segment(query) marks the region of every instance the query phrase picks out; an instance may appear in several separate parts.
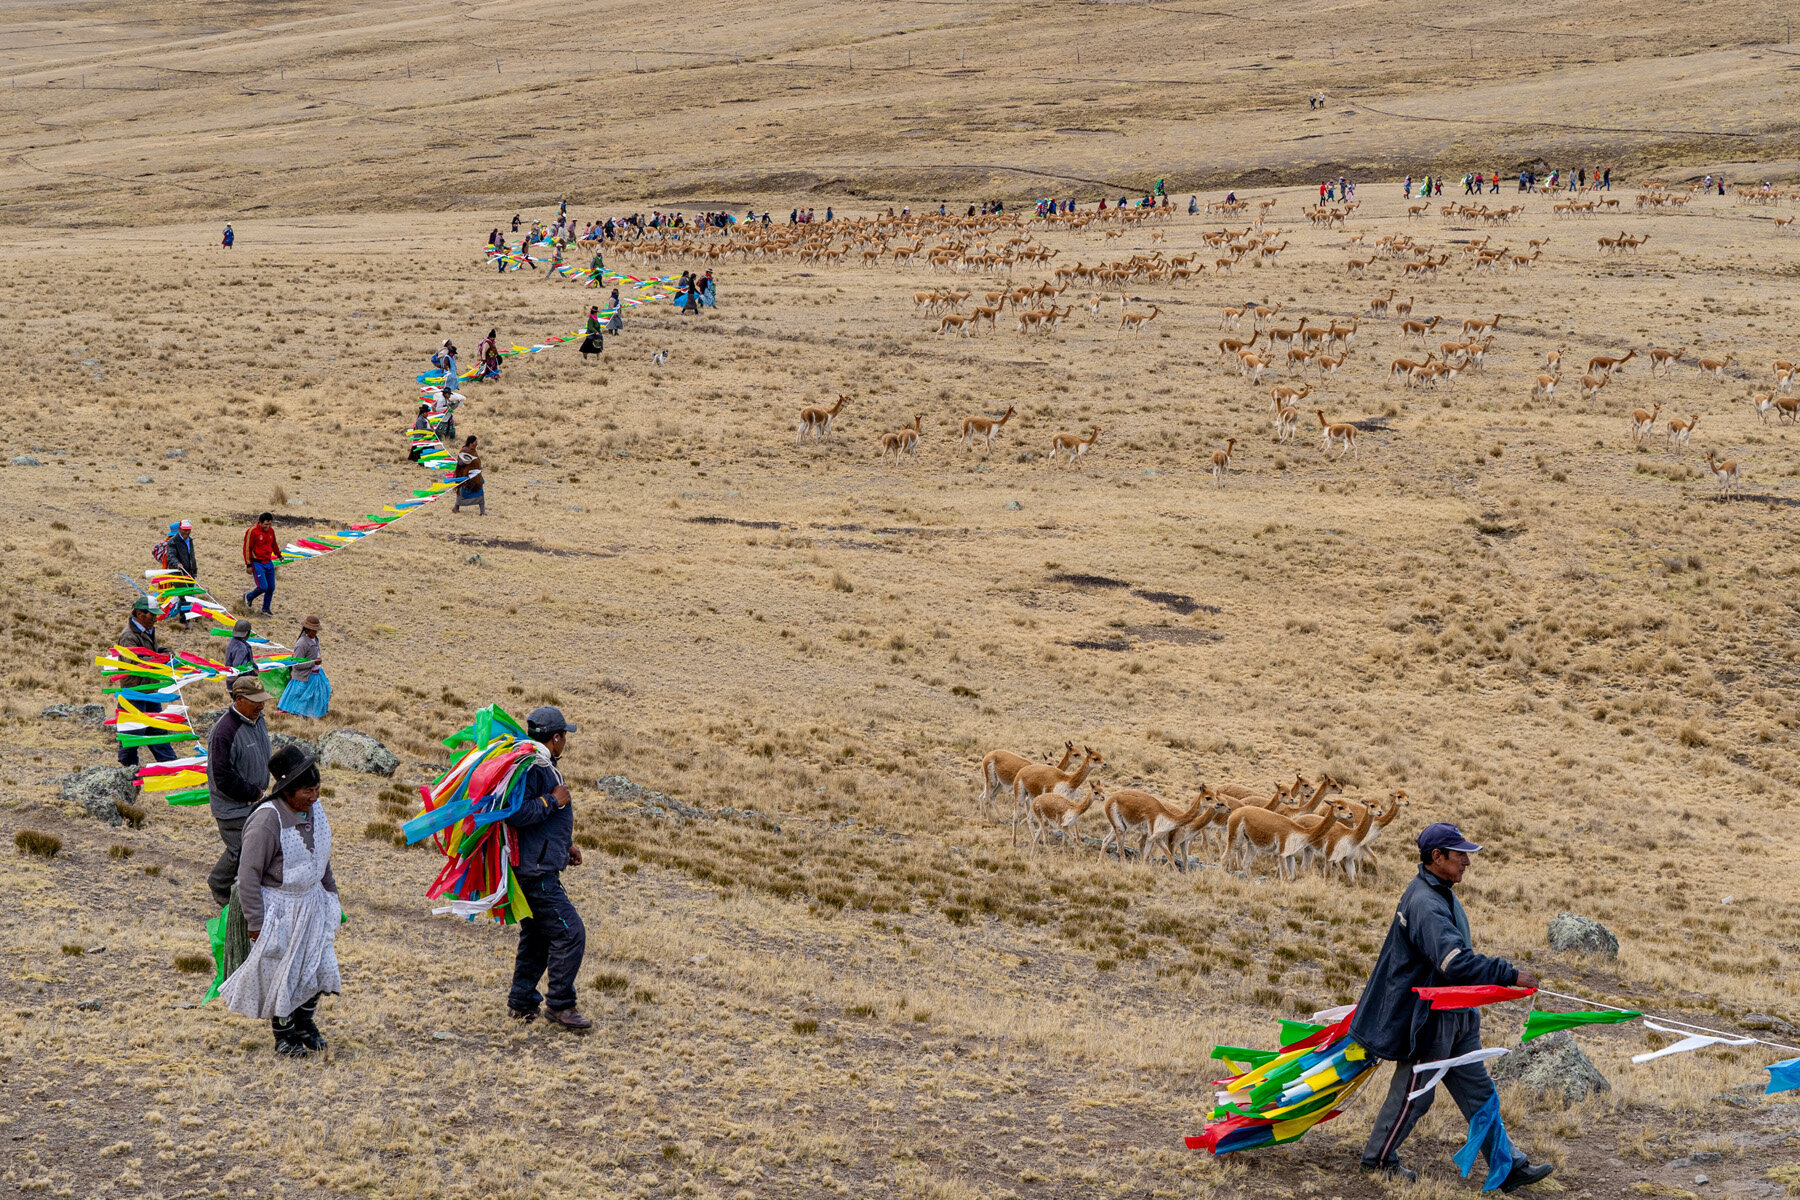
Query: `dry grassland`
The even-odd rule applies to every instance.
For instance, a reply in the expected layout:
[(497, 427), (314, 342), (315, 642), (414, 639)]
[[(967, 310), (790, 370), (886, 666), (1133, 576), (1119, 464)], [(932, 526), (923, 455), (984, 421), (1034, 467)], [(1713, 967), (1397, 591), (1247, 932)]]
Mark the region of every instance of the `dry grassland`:
[[(1264, 1044), (1273, 1020), (1355, 998), (1405, 878), (1409, 837), (1426, 821), (1451, 819), (1488, 846), (1463, 889), (1482, 949), (1532, 962), (1553, 986), (1726, 1027), (1752, 1011), (1798, 1019), (1795, 812), (1796, 425), (1758, 422), (1746, 398), (1797, 352), (1794, 247), (1766, 210), (1711, 196), (1672, 214), (1559, 222), (1539, 198), (1493, 244), (1552, 238), (1535, 270), (1401, 284), (1421, 316), (1505, 316), (1486, 370), (1433, 390), (1389, 383), (1397, 322), (1364, 319), (1349, 364), (1314, 397), (1333, 420), (1374, 419), (1355, 459), (1328, 461), (1309, 416), (1293, 445), (1271, 442), (1267, 395), (1217, 362), (1219, 307), (1250, 297), (1320, 321), (1359, 314), (1398, 269), (1345, 279), (1346, 237), (1406, 231), (1442, 247), (1489, 232), (1405, 219), (1396, 186), (1365, 181), (1349, 231), (1314, 231), (1297, 218), (1307, 189), (1285, 190), (1271, 219), (1294, 244), (1270, 266), (1133, 291), (1163, 312), (1138, 338), (1080, 307), (1054, 337), (937, 338), (911, 301), (926, 272), (759, 262), (721, 267), (720, 306), (697, 318), (637, 309), (596, 367), (565, 349), (514, 362), (459, 415), (487, 448), (490, 516), (431, 509), (343, 555), (283, 571), (272, 637), (319, 611), (336, 699), (326, 724), (368, 730), (403, 756), (396, 781), (331, 774), (346, 991), (321, 1016), (334, 1048), (322, 1061), (277, 1062), (264, 1027), (193, 1004), (205, 982), (173, 964), (205, 950), (206, 874), (218, 842), (204, 810), (153, 810), (144, 829), (105, 828), (55, 799), (66, 772), (112, 759), (98, 730), (37, 717), (44, 704), (95, 698), (94, 654), (124, 622), (125, 585), (168, 520), (195, 519), (203, 576), (227, 597), (243, 519), (274, 506), (289, 533), (343, 522), (421, 483), (402, 452), (416, 369), (442, 336), (526, 341), (575, 326), (589, 293), (479, 265), (484, 232), (553, 180), (590, 216), (604, 193), (647, 209), (683, 178), (723, 186), (836, 153), (922, 170), (934, 162), (860, 123), (855, 144), (731, 146), (683, 108), (684, 147), (648, 116), (720, 85), (678, 70), (446, 99), (466, 127), (516, 133), (529, 103), (553, 126), (480, 182), (442, 213), (422, 160), (352, 118), (304, 128), (214, 80), (182, 108), (143, 108), (168, 139), (101, 131), (133, 114), (64, 109), (85, 140), (18, 152), (45, 176), (0, 244), (9, 355), (7, 449), (47, 465), (2, 467), (0, 834), (37, 828), (63, 839), (55, 859), (8, 858), (0, 1013), (8, 1185), (60, 1195), (707, 1196), (1372, 1196), (1348, 1171), (1370, 1102), (1291, 1149), (1213, 1164), (1180, 1146), (1204, 1122), (1213, 1043)], [(428, 916), (432, 852), (391, 844), (412, 788), (444, 761), (436, 740), (487, 702), (559, 702), (582, 727), (568, 753), (588, 863), (565, 877), (590, 926), (581, 1002), (598, 1027), (579, 1041), (504, 1020), (512, 936)], [(1410, 792), (1374, 882), (1155, 872), (1093, 854), (1022, 847), (975, 811), (975, 763), (996, 745), (1043, 756), (1068, 738), (1105, 752), (1101, 782), (1186, 799), (1201, 782), (1258, 784), (1328, 769), (1358, 798)], [(1656, 1035), (1628, 1025), (1581, 1036), (1614, 1090), (1569, 1111), (1508, 1091), (1508, 1127), (1578, 1195), (1673, 1194), (1694, 1184), (1669, 1158), (1715, 1149), (1712, 1180), (1751, 1197), (1795, 1151), (1794, 1105), (1747, 1095), (1769, 1052), (1720, 1050), (1631, 1067)], [(1592, 401), (1568, 379), (1549, 403), (1526, 394), (1547, 349), (1578, 359), (1650, 344), (1737, 356), (1725, 380), (1631, 364)], [(1161, 8), (894, 7), (940, 50), (973, 18), (1066, 40), (1090, 22), (1171, 20)], [(236, 71), (279, 72), (280, 38), (198, 34), (180, 9), (147, 9), (115, 53), (220, 55)], [(600, 99), (619, 108), (620, 155), (671, 165), (580, 185), (551, 165), (569, 122)], [(1149, 235), (1047, 234), (1054, 263), (1196, 249), (1219, 220), (1182, 215)], [(1605, 920), (1623, 942), (1616, 964), (1546, 952), (1544, 922), (1561, 910)], [(1428, 1196), (1465, 1192), (1446, 1160), (1464, 1129), (1443, 1103), (1411, 1144)], [(1687, 452), (1630, 439), (1631, 408), (1702, 416)], [(592, 783), (618, 773), (715, 816), (647, 815)], [(1020, 79), (890, 75), (867, 86), (936, 88), (976, 106)], [(220, 252), (210, 206), (229, 192), (282, 214), (237, 220), (240, 248)], [(795, 442), (799, 407), (851, 394), (831, 444)], [(960, 447), (959, 420), (1018, 406), (990, 456)], [(1705, 449), (1741, 462), (1747, 500), (1719, 503), (1700, 461)], [(805, 9), (767, 54), (839, 53)], [(919, 461), (879, 461), (877, 437), (925, 413)], [(689, 7), (660, 39), (719, 52), (729, 39)], [(849, 192), (759, 192), (758, 205), (870, 210)], [(1104, 428), (1078, 469), (1043, 462), (1054, 432)], [(293, 24), (375, 50), (381, 38), (299, 5)], [(1192, 136), (1165, 122), (1166, 162), (1210, 159), (1204, 111)], [(522, 46), (553, 10), (505, 7), (493, 35)], [(222, 157), (194, 134), (229, 118), (262, 148)], [(1029, 159), (1003, 130), (968, 129), (984, 159)], [(1593, 239), (1625, 229), (1654, 236), (1635, 256), (1600, 256)], [(1228, 436), (1240, 439), (1224, 489), (1202, 466)], [(1427, 56), (1405, 66), (1422, 91), (1457, 76)], [(142, 193), (113, 184), (125, 154), (148, 156)], [(1684, 9), (1670, 49), (1705, 48), (1695, 11)], [(1784, 121), (1774, 100), (1706, 120)], [(1496, 90), (1521, 65), (1475, 61)], [(1701, 53), (1633, 68), (1700, 71)], [(1515, 1036), (1517, 1013), (1498, 1012), (1489, 1043)], [(1618, 104), (1678, 107), (1666, 88)], [(419, 61), (463, 61), (429, 39)]]

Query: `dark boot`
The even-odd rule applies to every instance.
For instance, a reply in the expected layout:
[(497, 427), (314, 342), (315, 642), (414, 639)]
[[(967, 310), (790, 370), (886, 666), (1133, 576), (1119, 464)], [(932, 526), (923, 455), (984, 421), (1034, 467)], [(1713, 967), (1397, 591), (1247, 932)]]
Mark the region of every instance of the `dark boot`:
[(315, 1014), (320, 997), (316, 995), (291, 1014), (292, 1023), (299, 1039), (308, 1051), (324, 1051), (328, 1046), (328, 1041), (324, 1039), (315, 1022)]
[(276, 1053), (282, 1056), (298, 1058), (306, 1057), (310, 1051), (300, 1034), (291, 1016), (287, 1018), (273, 1017), (271, 1021), (274, 1036)]
[(1510, 1193), (1538, 1182), (1550, 1175), (1554, 1169), (1554, 1164), (1533, 1164), (1521, 1157), (1515, 1163), (1505, 1180), (1501, 1183), (1500, 1188), (1504, 1193)]

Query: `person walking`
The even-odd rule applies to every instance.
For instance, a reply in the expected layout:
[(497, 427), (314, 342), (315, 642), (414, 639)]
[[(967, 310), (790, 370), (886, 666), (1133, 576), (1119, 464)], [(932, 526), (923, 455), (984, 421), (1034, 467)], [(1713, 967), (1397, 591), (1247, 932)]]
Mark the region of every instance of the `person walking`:
[(274, 780), (266, 796), (243, 824), (242, 855), (236, 872), (237, 896), (252, 944), (245, 960), (222, 984), (219, 994), (234, 1013), (270, 1021), (278, 1055), (301, 1057), (328, 1047), (314, 1017), (323, 994), (340, 994), (341, 978), (333, 944), (343, 913), (330, 861), (332, 828), (319, 801), (321, 777), (314, 755), (296, 746), (285, 746), (268, 763)]
[(256, 672), (252, 649), (249, 640), (253, 632), (251, 621), (247, 618), (239, 618), (234, 625), (231, 638), (227, 642), (224, 657), (224, 665), (233, 672)]
[(458, 455), (458, 469), (463, 481), (458, 486), (452, 514), (459, 513), (462, 507), (477, 506), (480, 514), (485, 517), (485, 478), (476, 435), (469, 435)]
[(322, 655), (318, 638), (323, 624), (317, 615), (308, 615), (304, 619), (294, 647), (294, 657), (300, 660), (291, 669), (290, 679), (277, 704), (280, 711), (312, 719), (322, 718), (329, 709), (331, 685), (322, 667)]
[[(156, 635), (156, 625), (160, 615), (149, 597), (140, 596), (134, 602), (117, 644), (121, 647), (146, 650), (153, 654), (161, 654)], [(120, 745), (116, 759), (121, 767), (136, 768), (140, 764), (139, 747)], [(177, 754), (168, 743), (154, 743), (148, 747), (155, 762), (175, 761)], [(163, 704), (152, 701), (132, 701), (139, 712), (150, 713), (162, 711)], [(115, 686), (135, 686), (128, 677), (120, 676), (112, 679)]]
[[(533, 914), (520, 921), (520, 936), (507, 1008), (512, 1019), (527, 1023), (536, 1020), (543, 1002), (547, 1021), (573, 1033), (587, 1031), (593, 1023), (578, 1011), (575, 984), (585, 952), (585, 925), (559, 880), (562, 869), (583, 864), (582, 851), (572, 840), (574, 824), (571, 793), (557, 766), (568, 736), (579, 728), (567, 722), (559, 708), (541, 705), (527, 715), (527, 735), (548, 751), (548, 765), (541, 759), (527, 770), (524, 803), (505, 821), (514, 829), (517, 883)], [(548, 971), (547, 993), (541, 994), (537, 985)]]
[(270, 615), (276, 580), (276, 561), (280, 556), (278, 541), (273, 530), (273, 516), (271, 512), (263, 512), (258, 518), (257, 523), (246, 532), (242, 546), (245, 571), (252, 577), (254, 588), (242, 597), (247, 613), (259, 595), (262, 599), (262, 613)]
[(235, 234), (231, 224), (227, 222), (222, 235), (222, 247), (228, 250), (233, 248), (235, 241)]
[(584, 328), (584, 339), (578, 349), (584, 366), (588, 363), (590, 356), (597, 357), (602, 356), (604, 349), (604, 330), (598, 305), (592, 305), (587, 315)]
[[(1435, 1087), (1414, 1099), (1414, 1064), (1457, 1057), (1481, 1049), (1479, 1010), (1436, 1011), (1412, 989), (1419, 987), (1473, 985), (1538, 987), (1536, 974), (1503, 959), (1481, 955), (1472, 950), (1468, 917), (1453, 891), (1481, 846), (1468, 841), (1455, 825), (1436, 822), (1419, 833), (1420, 867), (1401, 897), (1385, 941), (1352, 1018), (1349, 1034), (1373, 1059), (1394, 1061), (1392, 1082), (1361, 1155), (1361, 1171), (1395, 1180), (1414, 1182), (1418, 1174), (1400, 1163), (1397, 1151), (1435, 1100)], [(1477, 1062), (1449, 1069), (1442, 1082), (1469, 1121), (1496, 1095), (1485, 1064)], [(1533, 1165), (1518, 1154), (1500, 1188), (1508, 1193), (1547, 1177), (1554, 1168), (1548, 1164)]]
[(622, 302), (620, 296), (619, 289), (615, 287), (611, 290), (609, 300), (610, 308), (605, 330), (606, 333), (616, 335), (622, 332), (623, 327), (622, 316)]
[[(170, 534), (166, 542), (167, 550), (167, 566), (186, 575), (196, 581), (198, 576), (196, 551), (192, 536), (192, 524), (190, 520), (183, 519), (171, 527)], [(190, 597), (180, 597), (177, 602), (174, 614), (179, 620), (178, 628), (185, 628), (186, 615), (190, 607)]]
[(232, 884), (237, 879), (245, 821), (258, 804), (269, 779), (271, 744), (263, 714), (270, 697), (254, 674), (234, 678), (230, 685), (231, 703), (214, 724), (207, 740), (209, 806), (224, 847), (209, 875), (208, 884), (215, 902), (222, 908), (229, 902)]

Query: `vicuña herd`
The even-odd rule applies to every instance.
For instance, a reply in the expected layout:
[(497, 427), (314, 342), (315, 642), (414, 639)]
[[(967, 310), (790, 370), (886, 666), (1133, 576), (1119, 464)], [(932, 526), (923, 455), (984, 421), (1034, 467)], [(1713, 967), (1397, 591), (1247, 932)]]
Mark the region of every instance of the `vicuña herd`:
[(1316, 868), (1328, 875), (1339, 873), (1353, 883), (1361, 867), (1380, 870), (1371, 845), (1409, 802), (1404, 791), (1394, 791), (1383, 801), (1369, 805), (1341, 797), (1342, 785), (1327, 772), (1312, 782), (1297, 772), (1291, 783), (1277, 783), (1267, 794), (1239, 785), (1205, 785), (1184, 804), (1175, 804), (1140, 788), (1103, 789), (1090, 777), (1107, 764), (1099, 751), (1065, 742), (1059, 762), (1037, 762), (1009, 750), (994, 750), (981, 761), (979, 808), (990, 815), (1000, 806), (1010, 813), (1015, 846), (1022, 827), (1032, 844), (1047, 847), (1054, 838), (1072, 851), (1080, 844), (1079, 823), (1096, 808), (1107, 828), (1097, 847), (1101, 855), (1134, 856), (1146, 867), (1159, 860), (1180, 871), (1189, 867), (1196, 838), (1228, 869), (1250, 870), (1266, 855), (1281, 878), (1293, 880), (1302, 869)]

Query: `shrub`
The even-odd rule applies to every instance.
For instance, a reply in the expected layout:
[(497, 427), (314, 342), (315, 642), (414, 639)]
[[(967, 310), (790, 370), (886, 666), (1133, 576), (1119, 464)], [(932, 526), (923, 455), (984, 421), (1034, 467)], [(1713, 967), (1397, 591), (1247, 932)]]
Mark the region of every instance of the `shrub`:
[(820, 1024), (815, 1018), (804, 1018), (792, 1021), (792, 1027), (796, 1033), (807, 1035), (817, 1033)]
[(115, 802), (115, 807), (118, 813), (132, 829), (141, 829), (144, 825), (148, 816), (147, 810), (136, 805), (124, 802)]
[(121, 861), (129, 859), (136, 851), (133, 847), (120, 844), (116, 844), (109, 848), (108, 854), (110, 858)]
[(21, 853), (46, 858), (53, 858), (60, 850), (62, 846), (60, 839), (55, 836), (32, 830), (19, 830), (14, 837), (15, 845)]
[(215, 968), (214, 962), (210, 955), (194, 954), (183, 954), (174, 956), (173, 965), (177, 971), (186, 974), (200, 974), (212, 972)]

